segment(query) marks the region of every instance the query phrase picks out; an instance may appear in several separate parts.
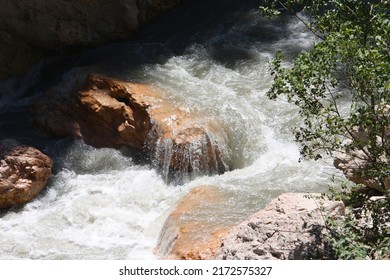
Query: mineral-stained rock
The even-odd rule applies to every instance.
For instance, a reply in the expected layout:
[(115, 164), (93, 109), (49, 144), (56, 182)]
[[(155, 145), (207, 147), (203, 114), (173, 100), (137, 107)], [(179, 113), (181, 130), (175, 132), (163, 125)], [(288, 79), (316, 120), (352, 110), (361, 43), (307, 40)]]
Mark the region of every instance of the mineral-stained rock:
[(14, 205), (26, 203), (31, 200), (44, 188), (51, 173), (52, 162), (50, 158), (38, 150), (32, 147), (25, 146), (14, 140), (8, 139), (0, 140), (0, 208), (8, 208)]
[(4, 79), (25, 70), (45, 55), (61, 54), (106, 44), (116, 40), (127, 38), (148, 21), (179, 2), (181, 0), (119, 0), (115, 1), (97, 0), (80, 1), (72, 0), (20, 0), (16, 1), (2, 1), (0, 12), (0, 79)]
[(176, 177), (176, 174), (186, 174), (193, 175), (222, 173), (230, 168), (230, 157), (226, 134), (218, 123), (203, 116), (196, 115), (183, 108), (178, 107), (164, 97), (164, 94), (144, 84), (124, 82), (119, 80), (96, 74), (90, 74), (86, 79), (83, 86), (75, 86), (70, 92), (62, 90), (52, 90), (41, 100), (34, 107), (37, 122), (39, 126), (56, 135), (63, 136), (67, 135), (82, 138), (86, 143), (96, 147), (108, 147), (119, 148), (124, 146), (134, 148), (147, 153), (156, 167), (161, 170), (165, 177)]
[(337, 201), (324, 201), (317, 198), (306, 198), (306, 195), (301, 193), (285, 193), (273, 200), (262, 210), (250, 217), (245, 221), (231, 230), (226, 238), (223, 239), (221, 248), (215, 254), (215, 259), (241, 260), (268, 259), (304, 259), (319, 258), (323, 256), (327, 249), (327, 245), (324, 241), (325, 230), (324, 217), (331, 215), (336, 217), (340, 215), (344, 215), (345, 208), (342, 202)]
[(165, 222), (156, 251), (157, 255), (162, 258), (171, 259), (194, 260), (201, 260), (212, 259), (216, 250), (220, 248), (222, 238), (227, 234), (228, 228), (222, 226), (218, 219), (212, 219), (214, 222), (205, 214), (205, 209), (212, 207), (219, 204), (228, 198), (224, 194), (215, 187), (211, 186), (200, 186), (193, 189), (187, 196), (182, 199), (176, 207), (170, 214)]

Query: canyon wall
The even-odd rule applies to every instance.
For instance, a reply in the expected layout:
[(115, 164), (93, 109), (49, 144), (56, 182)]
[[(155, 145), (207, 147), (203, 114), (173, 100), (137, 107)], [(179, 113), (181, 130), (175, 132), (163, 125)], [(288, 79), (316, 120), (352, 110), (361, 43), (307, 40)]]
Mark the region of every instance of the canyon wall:
[(80, 1), (70, 0), (21, 0), (19, 1), (3, 1), (0, 11), (0, 79), (6, 79), (16, 74), (22, 73), (43, 57), (50, 55), (56, 55), (67, 54), (89, 48), (100, 46), (115, 41), (127, 38), (147, 22), (179, 2), (180, 0), (95, 0)]

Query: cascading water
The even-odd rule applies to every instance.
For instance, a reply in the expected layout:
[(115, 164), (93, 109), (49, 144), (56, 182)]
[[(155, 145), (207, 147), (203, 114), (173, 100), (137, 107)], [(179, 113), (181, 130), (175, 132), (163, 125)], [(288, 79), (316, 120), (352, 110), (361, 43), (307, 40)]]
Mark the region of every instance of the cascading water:
[[(22, 116), (11, 121), (5, 118), (26, 111), (23, 97), (14, 92), (15, 100), (1, 99), (1, 137), (17, 137), (37, 146), (53, 157), (55, 162), (54, 173), (46, 190), (33, 201), (23, 206), (0, 212), (0, 259), (145, 259), (156, 258), (153, 251), (164, 222), (171, 208), (194, 187), (205, 185), (216, 187), (227, 197), (224, 203), (204, 210), (201, 214), (211, 221), (226, 225), (238, 223), (252, 213), (262, 208), (270, 199), (283, 192), (317, 192), (326, 190), (329, 176), (335, 171), (327, 160), (298, 162), (299, 152), (290, 130), (300, 122), (296, 109), (284, 100), (270, 101), (265, 94), (271, 82), (267, 63), (276, 50), (282, 49), (292, 56), (303, 49), (309, 48), (314, 39), (297, 20), (288, 17), (271, 21), (259, 16), (256, 0), (251, 8), (223, 14), (208, 27), (192, 33), (184, 32), (167, 41), (155, 43), (148, 41), (127, 42), (102, 48), (77, 57), (74, 66), (118, 76), (125, 79), (150, 84), (168, 93), (167, 98), (178, 106), (190, 111), (195, 116), (209, 118), (219, 123), (222, 133), (207, 132), (202, 142), (193, 145), (178, 161), (192, 169), (181, 185), (166, 184), (174, 144), (165, 139), (158, 141), (152, 149), (152, 163), (143, 162), (128, 151), (92, 148), (80, 141), (50, 139), (32, 140), (41, 134), (29, 131)], [(33, 94), (27, 84), (21, 94), (29, 92), (28, 99), (40, 94), (42, 85), (37, 85)], [(211, 149), (211, 157), (200, 163), (198, 155)], [(32, 77), (49, 75), (41, 66)], [(199, 176), (202, 165), (208, 165), (206, 176)], [(214, 156), (223, 158), (222, 165), (217, 165)], [(16, 91), (8, 82), (6, 91)], [(19, 125), (25, 130), (8, 129)], [(221, 168), (228, 172), (217, 175)], [(25, 83), (35, 84), (25, 77)]]
[(191, 120), (187, 122), (185, 127), (178, 132), (173, 129), (171, 137), (167, 137), (157, 128), (152, 129), (148, 140), (146, 146), (154, 167), (161, 172), (166, 183), (172, 182), (177, 184), (190, 181), (190, 180), (200, 176), (206, 175), (210, 176), (223, 173), (230, 170), (230, 149), (227, 142), (227, 136), (223, 130), (216, 124), (209, 126), (213, 123), (204, 119), (198, 119), (194, 116), (191, 116)]

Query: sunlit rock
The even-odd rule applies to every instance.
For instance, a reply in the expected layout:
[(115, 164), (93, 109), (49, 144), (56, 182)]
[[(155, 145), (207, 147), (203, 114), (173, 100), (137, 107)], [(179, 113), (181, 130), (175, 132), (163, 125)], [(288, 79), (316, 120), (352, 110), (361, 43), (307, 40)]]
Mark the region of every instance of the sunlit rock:
[(51, 173), (52, 162), (50, 158), (38, 150), (32, 147), (28, 147), (21, 144), (14, 140), (8, 139), (0, 140), (0, 208), (8, 208), (14, 205), (23, 204), (31, 200), (44, 188)]
[(228, 199), (223, 192), (219, 191), (216, 187), (210, 186), (200, 186), (192, 190), (187, 196), (182, 199), (168, 217), (163, 227), (156, 250), (156, 254), (161, 258), (168, 259), (201, 260), (212, 259), (216, 250), (221, 247), (221, 240), (227, 233), (227, 228), (221, 224), (219, 219), (214, 219), (205, 214), (207, 210), (218, 205), (223, 201)]
[[(377, 178), (364, 176), (364, 173), (367, 169), (369, 162), (367, 154), (360, 150), (350, 151), (346, 154), (339, 154), (335, 160), (334, 159), (334, 164), (336, 168), (342, 171), (347, 179), (357, 184), (361, 184), (373, 189), (383, 191), (381, 183)], [(383, 179), (383, 185), (385, 190), (390, 190), (390, 177), (388, 177)], [(390, 165), (387, 158), (383, 157), (383, 162)]]
[(382, 131), (379, 134), (381, 135), (375, 135), (376, 140), (371, 140), (368, 131), (358, 126), (350, 128), (350, 134), (356, 143), (358, 143), (359, 148), (349, 149), (344, 153), (337, 154), (333, 165), (338, 169), (342, 171), (347, 179), (357, 184), (362, 184), (370, 188), (381, 191), (381, 192), (390, 190), (390, 176), (381, 177), (381, 179), (377, 178), (377, 176), (368, 176), (365, 174), (373, 162), (368, 146), (369, 145), (374, 145), (370, 142), (376, 141), (376, 145), (382, 149), (382, 154), (378, 155), (374, 162), (383, 166), (390, 166), (390, 156), (389, 158), (390, 151), (385, 149), (386, 145), (388, 146), (390, 141), (390, 129), (389, 125), (390, 113), (390, 105), (384, 104), (375, 106), (376, 115), (378, 126), (382, 127)]
[(71, 92), (53, 89), (34, 105), (37, 124), (45, 130), (55, 135), (62, 136), (71, 136), (81, 138), (88, 144), (97, 147), (110, 147), (114, 148), (127, 147), (133, 148), (143, 152), (149, 157), (156, 168), (161, 171), (166, 180), (180, 180), (196, 176), (222, 173), (230, 169), (230, 154), (227, 137), (219, 123), (205, 116), (196, 115), (185, 108), (180, 108), (166, 98), (164, 94), (145, 84), (124, 82), (100, 75), (90, 74), (86, 79), (83, 86), (73, 88)]
[(237, 226), (231, 229), (227, 237), (222, 240), (222, 246), (215, 254), (215, 259), (240, 260), (271, 259), (303, 259), (320, 258), (325, 255), (328, 248), (325, 239), (326, 234), (325, 219), (329, 214), (335, 218), (345, 214), (345, 205), (340, 201), (330, 201), (319, 199), (314, 193), (309, 197), (303, 193), (285, 193), (271, 201), (265, 208), (249, 217), (249, 218)]

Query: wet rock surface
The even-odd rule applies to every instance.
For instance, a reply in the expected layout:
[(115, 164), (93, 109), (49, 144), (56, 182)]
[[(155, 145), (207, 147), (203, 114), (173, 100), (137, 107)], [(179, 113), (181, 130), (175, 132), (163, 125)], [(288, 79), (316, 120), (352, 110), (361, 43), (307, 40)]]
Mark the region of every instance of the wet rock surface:
[(230, 169), (230, 157), (227, 137), (218, 122), (192, 113), (188, 109), (179, 107), (167, 99), (163, 93), (146, 84), (131, 83), (96, 74), (89, 74), (82, 86), (75, 85), (70, 91), (64, 90), (61, 85), (49, 92), (33, 106), (37, 124), (46, 131), (57, 136), (70, 136), (83, 139), (87, 144), (97, 147), (110, 147), (114, 148), (129, 147), (146, 153), (155, 167), (161, 171), (166, 179), (182, 176), (195, 176), (205, 174), (222, 173)]
[(198, 260), (203, 260), (212, 259), (216, 250), (220, 248), (222, 239), (228, 232), (228, 228), (216, 222), (212, 222), (209, 218), (202, 214), (207, 207), (212, 207), (219, 204), (228, 198), (214, 186), (200, 186), (193, 189), (187, 196), (182, 199), (168, 217), (163, 227), (157, 247), (155, 251), (158, 256), (165, 259)]
[(14, 205), (23, 204), (33, 199), (46, 185), (46, 183), (51, 174), (52, 162), (50, 158), (38, 150), (32, 147), (25, 146), (15, 140), (9, 139), (0, 140), (0, 208), (8, 208)]

